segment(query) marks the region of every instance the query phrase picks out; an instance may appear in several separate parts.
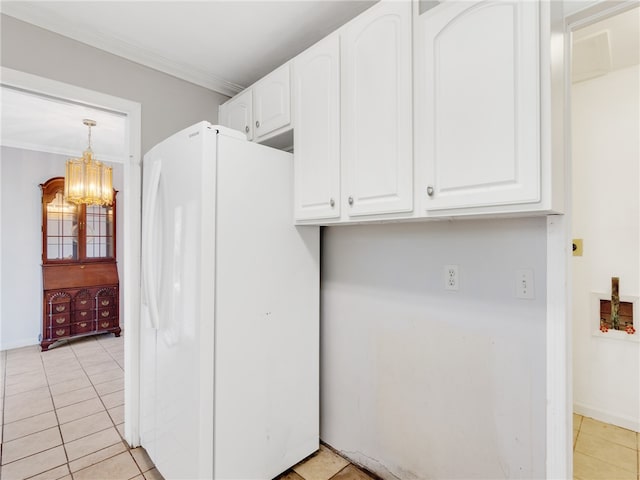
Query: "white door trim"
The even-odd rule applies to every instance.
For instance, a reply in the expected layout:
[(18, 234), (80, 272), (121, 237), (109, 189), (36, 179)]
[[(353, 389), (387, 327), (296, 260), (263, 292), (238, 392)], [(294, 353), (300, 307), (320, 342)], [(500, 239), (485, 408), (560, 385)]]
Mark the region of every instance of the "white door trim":
[(132, 446), (139, 446), (139, 323), (140, 301), (140, 242), (141, 208), (141, 104), (136, 102), (15, 70), (1, 67), (1, 84), (24, 90), (94, 107), (106, 109), (126, 115), (128, 128), (126, 131), (130, 154), (124, 164), (124, 186), (123, 227), (125, 232), (123, 250), (125, 252), (122, 270), (123, 282), (125, 286), (123, 294), (123, 310), (126, 321), (126, 331), (124, 336), (125, 350), (125, 440)]
[(547, 348), (546, 361), (547, 388), (546, 443), (546, 479), (562, 479), (573, 478), (573, 424), (572, 333), (572, 310), (571, 305), (572, 281), (570, 264), (571, 254), (568, 248), (571, 244), (572, 198), (571, 75), (571, 35), (574, 30), (637, 6), (638, 0), (601, 0), (589, 2), (585, 9), (565, 17), (565, 113), (564, 117), (565, 215), (551, 216), (547, 217), (547, 303), (546, 344)]

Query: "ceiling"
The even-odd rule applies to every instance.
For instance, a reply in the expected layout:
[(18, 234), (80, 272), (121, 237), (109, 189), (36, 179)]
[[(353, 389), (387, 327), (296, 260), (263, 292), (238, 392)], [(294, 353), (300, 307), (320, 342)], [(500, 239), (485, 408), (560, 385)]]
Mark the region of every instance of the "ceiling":
[(103, 161), (121, 163), (127, 159), (128, 147), (126, 140), (128, 136), (126, 117), (118, 113), (89, 107), (85, 105), (68, 102), (4, 86), (0, 90), (1, 124), (1, 134), (0, 139), (3, 146), (39, 151), (75, 157), (79, 157), (88, 145), (88, 127), (82, 123), (83, 118), (96, 121), (96, 126), (92, 128), (91, 143), (97, 159)]
[(55, 32), (230, 96), (234, 95), (362, 12), (378, 0), (297, 0), (281, 1), (209, 0), (198, 1), (1, 1), (0, 6), (2, 13)]

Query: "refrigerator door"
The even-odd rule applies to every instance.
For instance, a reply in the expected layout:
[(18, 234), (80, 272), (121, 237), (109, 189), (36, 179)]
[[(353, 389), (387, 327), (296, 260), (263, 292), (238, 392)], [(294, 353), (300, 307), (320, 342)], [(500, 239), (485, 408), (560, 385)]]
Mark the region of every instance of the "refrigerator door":
[(215, 245), (214, 224), (216, 131), (205, 121), (176, 134), (155, 147), (144, 156), (143, 195), (143, 245), (142, 249), (143, 295), (141, 414), (142, 420), (141, 431), (142, 443), (164, 478), (211, 478), (213, 474), (213, 382), (214, 256), (211, 252)]
[(216, 242), (215, 421), (215, 479), (260, 480), (271, 479), (318, 449), (319, 427), (319, 227), (294, 227), (292, 206), (293, 156), (281, 151), (219, 135), (218, 140)]

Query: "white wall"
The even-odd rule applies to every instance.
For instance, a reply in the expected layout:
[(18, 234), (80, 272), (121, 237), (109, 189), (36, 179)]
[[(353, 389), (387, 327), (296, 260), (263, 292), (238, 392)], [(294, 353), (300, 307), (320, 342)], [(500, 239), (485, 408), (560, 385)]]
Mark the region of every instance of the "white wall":
[(612, 275), (620, 277), (620, 296), (640, 296), (640, 126), (639, 67), (635, 66), (572, 86), (573, 186), (573, 238), (584, 238), (584, 256), (573, 258), (574, 407), (575, 411), (610, 423), (640, 431), (640, 325), (636, 319), (636, 333), (633, 337), (617, 332), (599, 334), (594, 326), (594, 319), (590, 310), (591, 292), (610, 293)]
[[(41, 252), (42, 247), (41, 224), (42, 217), (40, 184), (52, 177), (64, 175), (66, 157), (51, 154), (13, 148), (2, 147), (0, 159), (0, 191), (2, 196), (0, 217), (2, 237), (1, 241), (2, 247), (0, 263), (2, 267), (2, 301), (0, 315), (0, 350), (35, 344), (41, 331), (42, 315), (42, 293)], [(112, 164), (114, 177), (114, 188), (120, 191), (123, 184), (123, 164)], [(119, 192), (117, 198), (117, 218), (122, 218), (123, 193)], [(124, 232), (119, 223), (117, 231), (117, 245), (121, 247)], [(124, 251), (118, 247), (117, 254), (118, 263), (122, 265)], [(121, 304), (121, 325), (125, 326), (126, 320), (122, 316)]]
[[(468, 478), (545, 478), (545, 437), (546, 219), (542, 218), (483, 220), (324, 228), (321, 292), (321, 439), (386, 479)], [(526, 267), (535, 269), (535, 300), (515, 299), (515, 271)], [(454, 292), (444, 290), (443, 265), (459, 264), (461, 290)]]

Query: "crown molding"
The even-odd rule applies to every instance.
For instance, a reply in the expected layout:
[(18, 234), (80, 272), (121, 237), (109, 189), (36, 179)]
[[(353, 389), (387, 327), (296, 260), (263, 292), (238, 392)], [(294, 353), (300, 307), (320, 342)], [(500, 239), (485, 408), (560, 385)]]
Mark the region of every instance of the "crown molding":
[(7, 15), (107, 52), (200, 86), (228, 96), (234, 96), (246, 87), (225, 80), (200, 68), (170, 59), (155, 51), (150, 50), (144, 47), (121, 40), (103, 32), (78, 25), (70, 25), (68, 21), (45, 8), (46, 3), (39, 3), (38, 7), (32, 2), (4, 1), (0, 3), (0, 12)]

